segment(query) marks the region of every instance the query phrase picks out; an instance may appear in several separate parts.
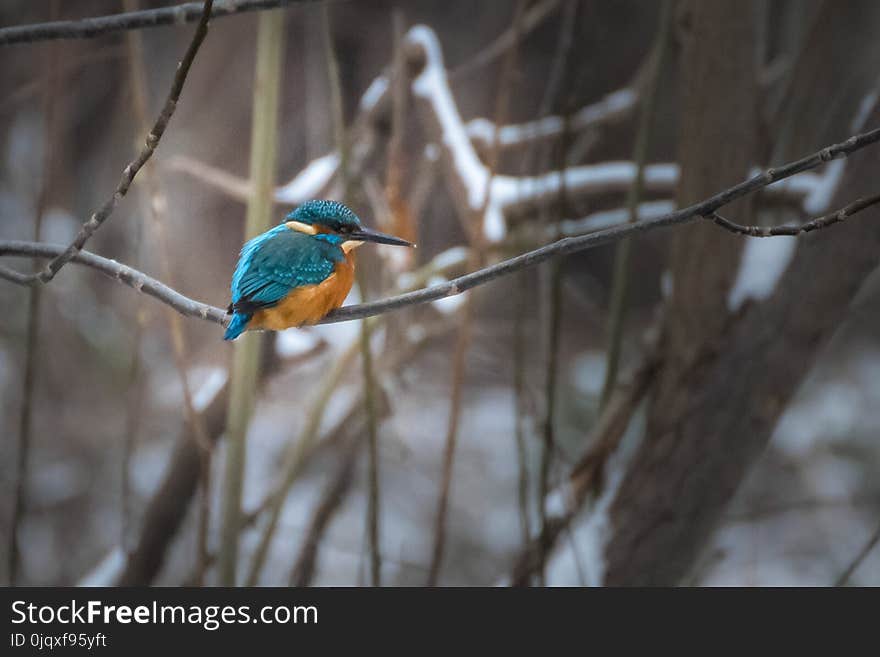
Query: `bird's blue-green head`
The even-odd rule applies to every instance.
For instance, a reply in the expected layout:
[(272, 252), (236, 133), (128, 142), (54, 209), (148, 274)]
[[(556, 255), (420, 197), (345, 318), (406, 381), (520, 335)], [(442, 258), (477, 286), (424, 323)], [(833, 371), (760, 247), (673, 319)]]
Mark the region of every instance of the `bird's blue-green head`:
[(413, 244), (405, 240), (373, 230), (364, 226), (358, 216), (350, 209), (340, 202), (328, 200), (308, 200), (287, 215), (284, 220), (288, 228), (312, 235), (332, 235), (351, 242), (370, 242), (413, 247)]

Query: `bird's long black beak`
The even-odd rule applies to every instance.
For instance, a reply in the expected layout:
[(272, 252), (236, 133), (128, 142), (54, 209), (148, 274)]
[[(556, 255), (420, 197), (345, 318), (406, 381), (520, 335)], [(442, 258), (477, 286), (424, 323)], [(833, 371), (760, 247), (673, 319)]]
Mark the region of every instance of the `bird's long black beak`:
[(397, 237), (379, 232), (365, 227), (352, 232), (347, 235), (348, 239), (366, 242), (370, 242), (393, 245), (411, 247), (415, 247), (415, 245), (407, 241)]

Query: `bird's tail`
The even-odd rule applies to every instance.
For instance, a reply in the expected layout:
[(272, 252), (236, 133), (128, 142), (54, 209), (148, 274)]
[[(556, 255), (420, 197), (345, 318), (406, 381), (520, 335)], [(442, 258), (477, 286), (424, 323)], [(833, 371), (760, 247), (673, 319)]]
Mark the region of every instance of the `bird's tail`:
[(252, 314), (248, 314), (235, 312), (227, 328), (224, 336), (224, 340), (233, 340), (239, 336), (244, 331), (247, 324), (252, 319)]

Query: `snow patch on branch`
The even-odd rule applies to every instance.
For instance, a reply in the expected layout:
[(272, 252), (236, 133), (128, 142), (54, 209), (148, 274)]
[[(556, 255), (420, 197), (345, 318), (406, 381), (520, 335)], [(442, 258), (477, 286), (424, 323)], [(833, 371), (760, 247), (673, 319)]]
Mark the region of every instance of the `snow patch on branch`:
[[(563, 236), (574, 236), (583, 234), (588, 232), (625, 224), (631, 218), (628, 208), (616, 208), (594, 213), (582, 218), (562, 220), (559, 225), (559, 230)], [(644, 202), (640, 204), (637, 211), (637, 220), (641, 221), (655, 218), (670, 213), (676, 209), (676, 205), (673, 201), (665, 200)]]
[[(486, 189), (489, 179), (489, 171), (481, 162), (470, 141), (448, 83), (440, 45), (435, 33), (423, 24), (412, 28), (408, 33), (407, 40), (420, 46), (425, 54), (425, 66), (412, 83), (413, 94), (427, 101), (431, 106), (439, 126), (442, 141), (448, 152), (457, 177), (464, 189), (468, 206), (474, 211), (480, 210), (485, 202)], [(491, 198), (488, 204), (486, 226), (492, 240), (501, 239), (506, 231), (500, 209), (491, 207), (493, 203)]]
[(638, 94), (632, 88), (623, 88), (607, 95), (597, 103), (586, 106), (575, 114), (572, 121), (574, 129), (582, 129), (598, 123), (603, 122), (632, 110), (638, 101)]
[(645, 405), (644, 401), (635, 412), (618, 448), (609, 458), (605, 467), (605, 485), (600, 496), (589, 510), (582, 515), (577, 524), (571, 526), (572, 540), (567, 545), (573, 545), (579, 554), (574, 553), (570, 547), (556, 550), (547, 563), (547, 585), (562, 585), (578, 580), (579, 562), (584, 565), (586, 584), (590, 586), (599, 586), (603, 584), (606, 567), (605, 551), (613, 532), (610, 509), (626, 473), (627, 467), (645, 432)]
[(771, 238), (754, 238), (747, 240), (743, 251), (737, 276), (728, 296), (727, 305), (730, 312), (736, 312), (748, 299), (763, 300), (772, 295), (779, 281), (793, 258), (798, 237), (778, 236)]
[[(537, 176), (527, 177), (498, 176), (493, 182), (492, 189), (493, 201), (503, 206), (532, 202), (557, 195), (563, 183), (567, 191), (586, 194), (625, 190), (631, 186), (637, 174), (637, 167), (633, 162), (623, 161), (612, 161), (598, 164), (569, 167), (562, 172), (554, 171)], [(644, 169), (644, 183), (646, 191), (669, 191), (677, 184), (679, 176), (679, 166), (673, 163), (648, 164)]]
[(483, 222), (483, 235), (485, 240), (490, 243), (496, 243), (500, 242), (505, 238), (507, 231), (503, 210), (493, 196), (490, 200), (487, 206)]
[(868, 119), (880, 100), (880, 82), (878, 82), (878, 87), (866, 95), (861, 102), (858, 110), (851, 124), (851, 132), (855, 133), (863, 131)]
[(313, 198), (319, 197), (336, 173), (339, 165), (339, 158), (337, 152), (333, 152), (313, 160), (304, 168), (288, 183), (276, 189), (275, 198), (277, 202), (296, 205)]
[[(469, 252), (468, 248), (464, 246), (457, 246), (445, 250), (439, 253), (427, 264), (422, 267), (422, 271), (426, 270), (432, 272), (447, 272), (454, 268), (463, 266), (467, 263)], [(397, 275), (396, 286), (400, 291), (412, 290), (422, 286), (420, 281), (422, 277), (419, 272), (405, 271)]]
[(372, 110), (377, 106), (388, 90), (388, 79), (384, 76), (379, 76), (372, 81), (362, 96), (359, 104), (361, 111), (368, 112)]
[(320, 344), (321, 340), (315, 333), (308, 329), (296, 328), (291, 328), (277, 333), (275, 344), (276, 354), (283, 359), (298, 357), (311, 352)]
[[(440, 312), (445, 315), (454, 314), (463, 304), (467, 296), (468, 292), (451, 295), (431, 302), (434, 307)], [(428, 287), (440, 286), (448, 283), (448, 278), (438, 275), (430, 278), (428, 282)]]
[(468, 255), (468, 251), (467, 247), (461, 246), (457, 246), (445, 250), (437, 254), (431, 261), (431, 267), (439, 271), (444, 271), (453, 267), (460, 266), (467, 262)]
[(204, 412), (226, 383), (228, 378), (228, 373), (225, 368), (213, 367), (207, 371), (202, 382), (192, 397), (193, 408), (196, 412), (200, 413)]
[(121, 574), (126, 563), (125, 551), (120, 547), (116, 547), (109, 552), (94, 568), (83, 576), (77, 583), (77, 587), (105, 587), (112, 586)]
[(803, 206), (805, 212), (810, 215), (819, 215), (829, 209), (834, 195), (839, 186), (847, 161), (840, 159), (828, 163), (823, 174), (816, 177), (819, 179), (806, 196)]
[[(582, 131), (620, 116), (632, 110), (637, 101), (637, 95), (632, 89), (624, 88), (609, 94), (597, 103), (585, 106), (572, 115), (569, 126), (572, 131)], [(559, 136), (564, 131), (564, 119), (556, 114), (533, 121), (502, 126), (498, 131), (498, 139), (500, 147), (507, 148), (522, 145), (533, 141)], [(477, 118), (467, 122), (466, 131), (471, 139), (488, 144), (492, 142), (495, 132), (495, 125), (491, 120), (484, 118)]]
[(425, 52), (426, 58), (424, 69), (413, 82), (412, 89), (414, 94), (427, 100), (431, 103), (441, 128), (443, 141), (450, 153), (459, 176), (467, 191), (469, 205), (474, 209), (479, 209), (483, 202), (488, 177), (488, 173), (475, 152), (465, 131), (462, 120), (448, 84), (440, 46), (435, 33), (428, 27), (420, 25), (410, 29), (408, 40), (421, 46)]

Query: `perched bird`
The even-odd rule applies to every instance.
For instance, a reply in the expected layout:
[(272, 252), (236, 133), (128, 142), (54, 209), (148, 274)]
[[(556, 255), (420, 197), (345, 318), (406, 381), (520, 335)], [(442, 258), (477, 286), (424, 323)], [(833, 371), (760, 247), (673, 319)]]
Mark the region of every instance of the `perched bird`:
[(309, 200), (287, 215), (282, 223), (249, 241), (243, 246), (231, 283), (231, 303), (226, 310), (232, 317), (223, 339), (232, 341), (247, 329), (279, 330), (316, 323), (332, 310), (342, 305), (354, 282), (354, 249), (366, 242), (371, 242), (412, 247), (411, 242), (366, 228), (354, 212), (341, 203), (327, 200)]

